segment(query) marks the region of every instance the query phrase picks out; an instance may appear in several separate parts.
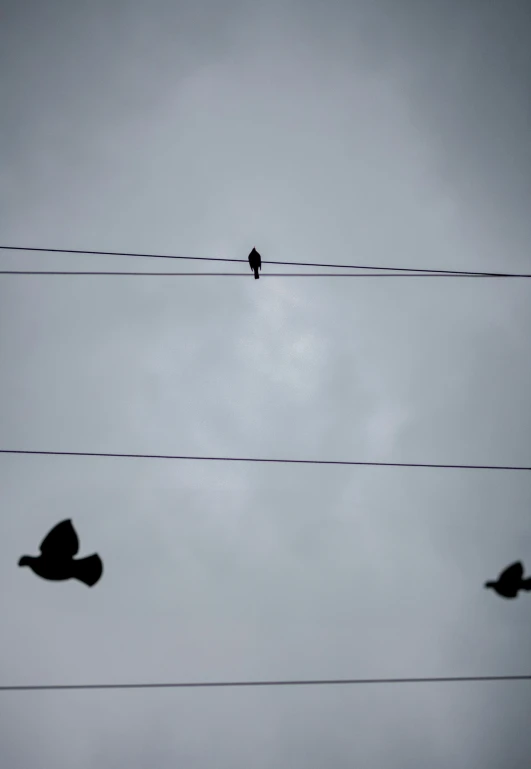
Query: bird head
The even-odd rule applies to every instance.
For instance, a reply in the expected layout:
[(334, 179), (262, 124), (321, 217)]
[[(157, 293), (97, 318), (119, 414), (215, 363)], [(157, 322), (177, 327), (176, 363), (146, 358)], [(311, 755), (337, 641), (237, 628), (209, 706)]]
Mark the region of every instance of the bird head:
[(496, 583), (491, 581), (489, 581), (484, 584), (485, 589), (486, 588), (492, 588), (494, 587)]
[(21, 567), (27, 565), (29, 566), (31, 562), (31, 560), (29, 556), (24, 556), (22, 557), (21, 557), (17, 565)]

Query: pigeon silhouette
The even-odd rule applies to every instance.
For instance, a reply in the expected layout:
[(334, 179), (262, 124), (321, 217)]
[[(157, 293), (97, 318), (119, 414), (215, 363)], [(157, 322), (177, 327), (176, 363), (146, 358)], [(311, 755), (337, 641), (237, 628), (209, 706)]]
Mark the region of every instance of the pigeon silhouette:
[(40, 545), (41, 556), (22, 556), (18, 562), (18, 566), (28, 566), (40, 577), (48, 580), (61, 581), (73, 578), (78, 580), (91, 587), (97, 583), (103, 572), (103, 563), (97, 554), (77, 560), (72, 559), (79, 549), (79, 541), (70, 518), (59, 523), (49, 532)]
[(248, 258), (251, 269), (254, 271), (254, 275), (255, 279), (259, 279), (258, 269), (261, 269), (261, 257), (254, 247), (250, 253)]
[(524, 568), (521, 562), (516, 562), (504, 570), (499, 576), (497, 581), (489, 581), (485, 583), (485, 588), (491, 588), (501, 596), (509, 599), (517, 597), (519, 590), (531, 591), (531, 578), (523, 578)]

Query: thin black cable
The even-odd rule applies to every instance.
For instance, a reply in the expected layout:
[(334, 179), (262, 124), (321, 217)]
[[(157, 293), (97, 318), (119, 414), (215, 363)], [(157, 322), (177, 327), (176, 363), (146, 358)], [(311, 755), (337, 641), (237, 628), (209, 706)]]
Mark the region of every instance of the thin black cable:
[[(505, 278), (518, 278), (526, 276), (513, 274), (501, 275), (479, 274), (413, 273), (299, 273), (270, 273), (266, 272), (261, 274), (261, 278), (280, 277), (340, 277), (363, 278), (369, 277), (384, 278), (413, 278), (417, 277), (430, 278), (473, 278), (477, 279), (486, 278), (494, 279)], [(72, 276), (76, 275), (91, 276), (190, 276), (238, 276), (253, 277), (252, 273), (246, 272), (239, 273), (235, 272), (123, 272), (97, 271), (45, 271), (23, 270), (0, 270), (0, 275), (35, 275)]]
[(348, 461), (318, 460), (284, 459), (259, 458), (239, 457), (217, 457), (174, 455), (158, 455), (88, 452), (47, 451), (27, 450), (12, 450), (0, 449), (0, 453), (7, 454), (70, 456), (114, 458), (170, 459), (175, 460), (189, 460), (247, 462), (282, 463), (317, 464), (330, 465), (371, 466), (453, 469), (513, 470), (530, 471), (531, 467), (521, 466), (499, 466), (451, 464), (411, 463), (374, 462)]
[[(530, 278), (531, 274), (516, 274), (446, 270), (439, 270), (419, 268), (404, 268), (364, 266), (358, 265), (306, 263), (263, 260), (262, 264), (276, 264), (298, 266), (307, 266), (331, 268), (365, 269), (397, 272), (410, 272), (437, 273), (459, 275), (471, 275), (497, 277), (515, 277)], [(230, 262), (242, 262), (247, 263), (247, 259), (236, 259), (205, 257), (194, 257), (175, 255), (169, 255), (123, 252), (92, 251), (86, 250), (39, 248), (12, 246), (0, 246), (2, 250), (34, 251), (52, 253), (63, 253), (138, 257), (147, 258), (154, 258), (177, 259)]]
[(246, 687), (320, 685), (349, 685), (372, 684), (404, 684), (489, 681), (531, 680), (531, 675), (514, 675), (512, 676), (478, 676), (456, 677), (404, 678), (354, 679), (281, 680), (261, 681), (188, 682), (121, 684), (89, 684), (67, 685), (28, 685), (0, 686), (0, 691), (73, 690), (104, 689), (135, 689), (158, 688), (210, 688), (233, 687)]

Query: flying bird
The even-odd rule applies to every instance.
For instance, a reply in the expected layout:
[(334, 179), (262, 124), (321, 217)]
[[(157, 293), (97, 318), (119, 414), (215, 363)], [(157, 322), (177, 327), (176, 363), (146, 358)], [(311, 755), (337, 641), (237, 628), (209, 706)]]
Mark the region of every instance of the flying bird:
[(497, 581), (489, 581), (485, 583), (485, 588), (491, 588), (502, 597), (509, 598), (517, 598), (519, 590), (531, 591), (531, 577), (523, 579), (524, 568), (521, 562), (516, 562), (504, 570), (499, 576)]
[(248, 258), (251, 269), (254, 271), (254, 275), (255, 279), (259, 279), (258, 269), (261, 269), (261, 257), (254, 247), (250, 253)]
[(18, 562), (18, 566), (28, 566), (40, 577), (48, 580), (61, 581), (73, 578), (78, 580), (91, 587), (97, 583), (103, 572), (103, 563), (97, 554), (76, 560), (72, 559), (79, 549), (79, 541), (70, 518), (57, 524), (45, 537), (40, 546), (41, 556), (32, 556), (24, 555)]

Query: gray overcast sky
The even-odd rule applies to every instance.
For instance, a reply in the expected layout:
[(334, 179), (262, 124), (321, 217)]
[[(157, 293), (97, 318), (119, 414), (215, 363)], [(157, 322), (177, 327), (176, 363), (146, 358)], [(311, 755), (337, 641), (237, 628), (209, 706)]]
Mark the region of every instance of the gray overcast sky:
[[(528, 2), (378, 0), (313, 2), (47, 2), (2, 0), (0, 23), (0, 239), (3, 244), (245, 258), (253, 244), (270, 260), (531, 272), (531, 8)], [(527, 473), (1, 456), (2, 511), (0, 517), (0, 678), (1, 684), (505, 674), (530, 673), (531, 598), (503, 601), (482, 586), (516, 558), (531, 568), (530, 479)], [(258, 281), (240, 278), (84, 278), (0, 277), (0, 448), (488, 464), (531, 464), (530, 282), (526, 281), (271, 278)], [(5, 769), (172, 769), (182, 767), (310, 769), (529, 768), (531, 685), (512, 683), (293, 689), (0, 693), (0, 755)], [(71, 516), (85, 555), (98, 551), (106, 564), (103, 579), (92, 591), (77, 583), (50, 584), (17, 567), (19, 555), (34, 552), (53, 524)], [(2, 251), (0, 269), (219, 269), (210, 263)]]

